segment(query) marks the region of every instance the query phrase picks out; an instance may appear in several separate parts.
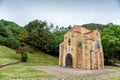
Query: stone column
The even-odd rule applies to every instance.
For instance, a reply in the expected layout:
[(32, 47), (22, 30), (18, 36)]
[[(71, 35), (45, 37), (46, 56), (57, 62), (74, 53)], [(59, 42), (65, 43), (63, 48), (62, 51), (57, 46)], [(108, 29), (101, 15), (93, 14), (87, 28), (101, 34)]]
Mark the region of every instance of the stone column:
[(91, 53), (91, 69), (92, 69), (96, 68), (94, 67), (95, 63), (95, 55), (93, 51)]
[(101, 66), (101, 59), (99, 50), (97, 51), (98, 53), (98, 69), (102, 68), (101, 67), (100, 64)]
[(77, 39), (75, 37), (74, 41), (73, 46), (74, 44), (73, 49), (73, 68), (76, 68), (77, 66)]
[(83, 41), (82, 48), (82, 61), (81, 65), (82, 69), (85, 69), (85, 45)]
[(90, 69), (90, 44), (88, 42), (87, 47), (87, 53), (86, 51), (87, 55), (87, 57), (86, 55), (87, 59), (87, 69)]

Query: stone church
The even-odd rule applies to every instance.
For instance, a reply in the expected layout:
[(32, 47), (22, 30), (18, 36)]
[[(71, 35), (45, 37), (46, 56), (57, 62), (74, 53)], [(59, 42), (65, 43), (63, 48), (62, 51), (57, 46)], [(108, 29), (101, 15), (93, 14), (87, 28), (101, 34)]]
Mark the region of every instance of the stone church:
[(59, 46), (59, 65), (62, 66), (75, 68), (88, 69), (103, 69), (104, 67), (104, 59), (102, 47), (101, 42), (100, 32), (99, 34), (98, 30), (91, 30), (83, 27), (79, 25), (74, 25), (64, 36), (64, 40)]

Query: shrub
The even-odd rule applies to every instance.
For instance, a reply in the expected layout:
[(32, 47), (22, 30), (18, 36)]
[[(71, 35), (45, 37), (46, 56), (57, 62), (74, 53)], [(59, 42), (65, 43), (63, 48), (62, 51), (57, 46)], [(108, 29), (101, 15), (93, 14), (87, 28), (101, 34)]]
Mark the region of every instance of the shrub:
[(25, 45), (21, 46), (23, 47), (18, 47), (16, 50), (16, 54), (20, 54), (21, 56), (21, 61), (23, 62), (27, 62), (27, 60), (28, 56), (26, 52), (30, 50), (29, 46)]
[(23, 62), (27, 62), (28, 56), (26, 52), (25, 51), (22, 55), (21, 61)]

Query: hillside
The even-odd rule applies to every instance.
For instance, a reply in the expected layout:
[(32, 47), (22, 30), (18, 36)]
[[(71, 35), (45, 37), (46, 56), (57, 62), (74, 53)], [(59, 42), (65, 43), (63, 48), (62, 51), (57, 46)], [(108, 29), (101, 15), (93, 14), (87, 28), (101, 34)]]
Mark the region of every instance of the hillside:
[[(35, 66), (40, 65), (38, 66), (49, 65), (57, 65), (58, 63), (58, 58), (51, 56), (39, 51), (35, 51), (32, 53), (28, 53), (28, 62), (24, 63), (21, 62), (21, 63), (13, 65), (10, 65), (0, 69), (0, 79), (25, 79), (23, 78), (27, 79), (46, 78), (54, 77), (54, 76), (41, 71), (34, 70), (32, 67)], [(12, 62), (19, 60), (20, 60), (21, 55), (20, 57), (20, 55), (15, 53), (15, 50), (11, 49), (7, 47), (3, 46), (0, 45), (0, 65), (3, 64), (9, 63)]]
[(104, 28), (108, 28), (109, 26), (109, 24), (106, 25), (93, 23), (91, 23), (82, 25), (84, 27), (92, 30), (96, 30), (96, 29), (100, 31), (100, 32), (104, 30)]
[(11, 49), (7, 47), (3, 46), (0, 45), (0, 64), (4, 64), (8, 63), (19, 60), (20, 59), (20, 55), (16, 55), (15, 50)]

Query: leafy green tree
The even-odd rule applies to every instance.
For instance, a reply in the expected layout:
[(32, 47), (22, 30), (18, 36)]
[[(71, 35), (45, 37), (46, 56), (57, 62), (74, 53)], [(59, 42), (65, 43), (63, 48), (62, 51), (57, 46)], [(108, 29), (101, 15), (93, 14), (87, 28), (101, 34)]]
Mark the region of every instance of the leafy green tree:
[(17, 38), (17, 36), (21, 28), (20, 26), (13, 22), (8, 21), (4, 20), (0, 20), (0, 44), (3, 45), (13, 48), (17, 48), (19, 46), (19, 42)]
[(21, 42), (25, 42), (28, 37), (28, 33), (26, 29), (24, 28), (23, 28), (18, 36), (18, 37)]
[(82, 25), (83, 27), (93, 30), (97, 29), (97, 30), (101, 32), (102, 30), (103, 32), (104, 28), (108, 28), (109, 27), (109, 23), (108, 25), (99, 24), (91, 23), (90, 24), (86, 24)]
[(110, 26), (110, 27), (103, 30), (102, 34), (102, 38), (103, 48), (105, 55), (105, 63), (109, 63), (113, 65), (114, 65), (114, 64), (117, 58), (118, 59), (120, 60), (119, 54), (120, 56), (119, 51), (120, 53), (120, 26), (118, 25), (114, 25), (112, 24), (108, 26)]
[(53, 33), (55, 36), (54, 49), (54, 53), (57, 55), (59, 55), (59, 44), (63, 41), (64, 37), (64, 35), (69, 29), (70, 28), (66, 28), (57, 26), (56, 27)]
[(6, 31), (6, 29), (4, 25), (0, 22), (0, 36), (7, 37), (8, 35)]
[(41, 50), (45, 52), (49, 52), (47, 53), (53, 52), (54, 44), (55, 39), (54, 38), (54, 34), (51, 33), (47, 24), (46, 21), (43, 21), (35, 20), (29, 23), (29, 24), (25, 26), (25, 28), (28, 32), (28, 34), (27, 43), (33, 47)]

